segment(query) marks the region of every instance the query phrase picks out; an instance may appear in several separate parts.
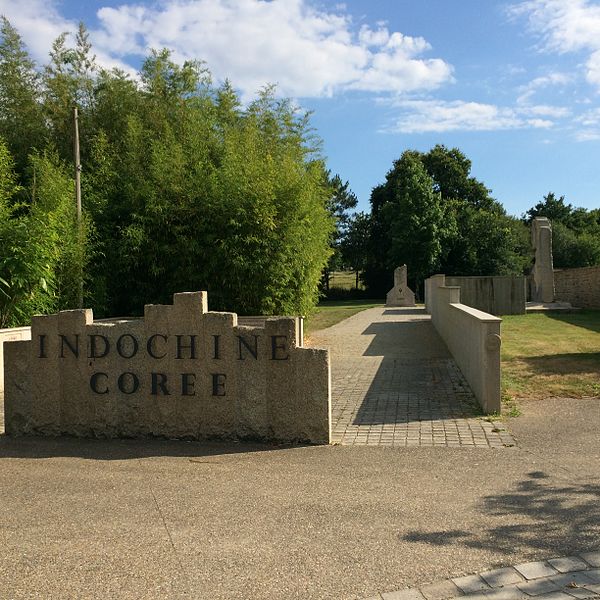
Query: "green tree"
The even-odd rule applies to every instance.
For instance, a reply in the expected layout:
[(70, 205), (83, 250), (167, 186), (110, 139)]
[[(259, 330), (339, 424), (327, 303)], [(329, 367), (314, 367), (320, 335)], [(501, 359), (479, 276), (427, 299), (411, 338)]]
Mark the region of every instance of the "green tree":
[[(168, 50), (151, 51), (136, 79), (121, 72), (97, 69), (86, 29), (81, 23), (71, 45), (67, 33), (56, 38), (42, 76), (38, 77), (14, 30), (4, 27), (4, 72), (18, 74), (0, 82), (6, 106), (21, 107), (18, 73), (24, 73), (31, 105), (37, 110), (44, 133), (18, 146), (17, 183), (5, 203), (5, 230), (11, 234), (14, 248), (21, 246), (33, 254), (27, 260), (33, 265), (39, 256), (44, 276), (3, 277), (14, 287), (18, 279), (29, 290), (20, 295), (21, 320), (33, 310), (50, 310), (71, 305), (75, 270), (84, 263), (90, 276), (86, 290), (96, 314), (137, 314), (147, 302), (168, 302), (173, 292), (189, 289), (209, 289), (212, 307), (256, 313), (309, 313), (318, 298), (318, 281), (331, 252), (330, 243), (337, 218), (332, 212), (332, 196), (352, 194), (342, 182), (333, 192), (321, 154), (321, 142), (311, 129), (309, 116), (294, 109), (290, 101), (278, 99), (272, 87), (266, 87), (253, 102), (244, 107), (230, 82), (214, 88), (208, 69), (200, 62), (175, 63)], [(73, 108), (76, 104), (80, 110), (83, 203), (86, 216), (86, 246), (74, 243), (72, 183), (64, 165), (72, 162)], [(7, 135), (15, 130), (10, 119), (4, 125)]]
[(417, 152), (406, 151), (394, 164), (393, 169), (387, 174), (383, 192), (386, 200), (380, 208), (381, 218), (386, 235), (387, 249), (384, 263), (388, 271), (392, 272), (398, 265), (407, 264), (409, 276), (417, 296), (421, 288), (423, 279), (435, 269), (441, 256), (444, 233), (443, 212), (439, 192), (434, 191), (433, 181), (426, 171)]
[(77, 105), (81, 110), (80, 119), (81, 143), (83, 159), (87, 158), (86, 150), (88, 146), (87, 139), (91, 134), (91, 121), (94, 104), (94, 90), (96, 83), (97, 68), (86, 28), (83, 23), (80, 23), (75, 37), (75, 47), (67, 47), (68, 33), (61, 33), (53, 43), (50, 55), (50, 62), (45, 67), (43, 77), (43, 109), (50, 130), (49, 134), (53, 146), (58, 149), (60, 157), (64, 160), (72, 160), (73, 152), (73, 108)]
[(368, 264), (369, 242), (371, 234), (371, 216), (363, 212), (358, 212), (351, 216), (348, 224), (346, 234), (342, 240), (340, 246), (340, 251), (343, 264), (356, 272), (356, 281), (355, 286), (357, 290), (359, 286), (359, 274), (365, 270)]
[[(386, 178), (386, 183), (374, 188), (371, 197), (371, 234), (368, 263), (365, 280), (374, 294), (382, 295), (391, 286), (393, 266), (389, 261), (390, 252), (394, 253), (397, 261), (405, 255), (410, 277), (411, 271), (409, 243), (413, 236), (425, 242), (425, 247), (417, 249), (428, 258), (418, 270), (420, 277), (427, 277), (434, 270), (453, 275), (483, 275), (522, 274), (529, 263), (529, 244), (525, 227), (516, 219), (507, 215), (501, 205), (491, 197), (489, 188), (470, 175), (471, 161), (458, 149), (437, 145), (428, 152), (406, 151), (400, 159), (412, 165), (413, 174), (419, 170), (418, 162), (428, 178), (413, 176), (415, 198), (430, 198), (421, 206), (416, 202), (404, 201), (405, 212), (391, 229), (389, 212), (398, 212), (394, 207), (394, 181), (400, 181), (396, 188), (406, 189), (411, 177), (398, 168), (398, 160)], [(431, 220), (432, 230), (428, 233), (415, 224), (423, 224)], [(429, 193), (437, 194), (437, 199), (434, 203), (425, 191), (429, 185)], [(402, 248), (398, 252), (390, 248)]]
[(535, 217), (546, 217), (552, 222), (560, 222), (566, 225), (570, 224), (572, 219), (573, 209), (572, 205), (565, 203), (565, 197), (561, 195), (558, 199), (553, 192), (549, 192), (544, 198), (533, 207), (526, 212), (524, 220), (529, 224)]
[(20, 36), (5, 17), (0, 17), (0, 134), (4, 139), (15, 161), (15, 167), (18, 174), (22, 174), (26, 170), (28, 153), (34, 148), (42, 148), (45, 143), (46, 133), (42, 110), (39, 102), (40, 86), (40, 79), (33, 62), (27, 52)]
[(553, 232), (553, 263), (556, 268), (572, 268), (596, 265), (600, 263), (600, 210), (596, 209), (589, 211), (583, 208), (576, 208), (567, 203), (564, 196), (557, 197), (550, 191), (543, 199), (525, 213), (522, 220), (529, 225), (535, 217), (546, 217), (550, 220)]
[(327, 208), (335, 224), (335, 228), (332, 234), (331, 242), (332, 254), (323, 272), (322, 282), (325, 289), (329, 290), (329, 280), (332, 271), (339, 270), (344, 266), (343, 254), (341, 248), (348, 232), (348, 228), (351, 220), (350, 211), (357, 206), (358, 200), (350, 188), (348, 181), (343, 182), (339, 175), (332, 176), (328, 170), (327, 175), (328, 182), (331, 189), (329, 198), (327, 202)]
[(33, 314), (75, 307), (79, 283), (80, 270), (85, 267), (85, 255), (77, 233), (73, 197), (73, 183), (56, 156), (46, 154), (31, 156), (30, 169), (36, 172), (35, 188), (27, 190), (28, 202), (16, 201), (18, 192), (23, 191), (17, 186), (12, 160), (5, 143), (0, 141), (0, 327), (28, 324)]
[(600, 264), (600, 235), (587, 232), (578, 233), (561, 222), (557, 221), (552, 224), (552, 233), (553, 263), (555, 268), (573, 268), (598, 265)]
[(481, 182), (470, 175), (471, 169), (471, 161), (457, 148), (448, 149), (443, 145), (438, 144), (427, 153), (420, 155), (425, 168), (434, 181), (434, 189), (439, 192), (444, 201), (455, 200), (463, 201), (477, 209), (483, 209), (494, 212), (498, 211), (502, 212), (502, 207), (490, 195), (490, 190)]

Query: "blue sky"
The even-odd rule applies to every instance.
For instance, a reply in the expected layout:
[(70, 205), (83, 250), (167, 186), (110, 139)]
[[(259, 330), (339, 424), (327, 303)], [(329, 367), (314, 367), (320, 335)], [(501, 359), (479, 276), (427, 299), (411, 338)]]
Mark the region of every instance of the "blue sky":
[(216, 81), (229, 77), (247, 100), (265, 83), (277, 83), (281, 94), (293, 98), (301, 107), (314, 111), (312, 122), (324, 142), (324, 150), (330, 169), (348, 181), (360, 200), (359, 209), (368, 210), (371, 188), (382, 182), (392, 163), (405, 149), (427, 150), (438, 143), (458, 147), (473, 161), (472, 175), (483, 181), (510, 213), (519, 216), (551, 190), (576, 206), (600, 208), (600, 1), (588, 0), (353, 0), (344, 3), (312, 0), (163, 0), (156, 2), (125, 0), (0, 0), (0, 10), (19, 30), (33, 56), (43, 64), (52, 40), (62, 31), (72, 31), (80, 19), (87, 23), (99, 63), (135, 71), (149, 48), (170, 47), (177, 59), (197, 58), (206, 60)]

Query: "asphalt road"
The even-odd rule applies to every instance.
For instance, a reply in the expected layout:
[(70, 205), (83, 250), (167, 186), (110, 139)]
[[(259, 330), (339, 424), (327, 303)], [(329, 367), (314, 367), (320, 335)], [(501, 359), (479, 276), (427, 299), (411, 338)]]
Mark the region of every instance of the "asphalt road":
[(515, 448), (278, 447), (158, 441), (0, 438), (0, 598), (70, 598), (329, 599), (351, 599), (526, 561), (600, 549), (600, 398), (579, 400), (557, 399), (525, 404), (523, 416), (507, 422), (519, 445)]

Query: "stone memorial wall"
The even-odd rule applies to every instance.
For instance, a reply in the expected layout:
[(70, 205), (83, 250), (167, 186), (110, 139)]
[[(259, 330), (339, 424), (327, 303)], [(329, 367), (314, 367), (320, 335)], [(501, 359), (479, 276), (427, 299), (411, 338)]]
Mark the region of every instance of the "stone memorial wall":
[(460, 287), (461, 303), (484, 312), (494, 315), (526, 314), (526, 281), (524, 276), (468, 276), (464, 277), (446, 276), (445, 280), (447, 286), (455, 286)]
[(447, 286), (445, 275), (438, 273), (425, 281), (427, 304), (427, 310), (431, 316), (432, 324), (446, 345), (464, 376), (485, 413), (501, 412), (500, 350), (501, 346), (501, 319), (461, 303), (461, 288), (454, 286)]
[(594, 266), (590, 267), (586, 267), (558, 270), (554, 270), (555, 286), (555, 295), (557, 301), (568, 302), (574, 307), (591, 309), (600, 309), (600, 266)]
[(143, 319), (102, 322), (94, 322), (91, 309), (66, 311), (54, 315), (33, 317), (30, 341), (7, 342), (4, 347), (5, 375), (5, 429), (9, 435), (72, 435), (86, 437), (135, 437), (154, 436), (189, 439), (224, 438), (330, 443), (330, 368), (328, 350), (303, 348), (297, 319), (284, 317), (268, 318), (263, 327), (238, 326), (236, 313), (208, 312), (206, 292), (175, 294), (173, 306), (147, 305)]

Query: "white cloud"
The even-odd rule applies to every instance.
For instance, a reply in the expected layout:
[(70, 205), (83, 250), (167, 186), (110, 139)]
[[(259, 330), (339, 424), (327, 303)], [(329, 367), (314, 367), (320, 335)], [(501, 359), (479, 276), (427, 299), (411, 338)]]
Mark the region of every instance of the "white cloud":
[(581, 142), (597, 141), (600, 140), (600, 127), (595, 129), (586, 129), (575, 132), (575, 140)]
[(576, 119), (576, 123), (577, 122), (585, 126), (595, 127), (596, 126), (600, 126), (600, 108), (596, 108), (585, 112)]
[[(59, 14), (55, 1), (29, 0), (20, 3), (15, 0), (0, 0), (0, 15), (5, 16), (18, 31), (26, 44), (31, 55), (38, 64), (46, 64), (53, 41), (62, 33), (74, 34), (78, 27), (78, 23), (66, 19)], [(95, 46), (92, 51), (96, 54), (97, 63), (106, 69), (118, 68), (132, 75), (136, 72), (132, 67), (112, 54), (110, 50), (100, 46)], [(67, 40), (67, 45), (73, 42), (73, 34)]]
[(587, 111), (582, 114), (575, 119), (575, 123), (578, 128), (575, 134), (575, 139), (580, 142), (595, 141), (600, 140), (600, 108), (595, 108)]
[(387, 131), (395, 133), (408, 133), (445, 132), (458, 130), (479, 131), (487, 131), (526, 128), (549, 128), (554, 125), (554, 121), (525, 114), (515, 109), (476, 102), (429, 100), (399, 100), (394, 105), (401, 109), (401, 114)]
[(539, 104), (541, 105), (536, 105), (521, 107), (518, 108), (518, 113), (522, 115), (546, 117), (556, 119), (567, 117), (571, 114), (571, 110), (565, 107), (547, 105)]
[(564, 86), (572, 82), (573, 78), (571, 74), (556, 72), (547, 75), (538, 77), (529, 82), (528, 84), (520, 87), (520, 95), (517, 100), (518, 103), (525, 104), (529, 102), (535, 94), (544, 89), (549, 87)]
[(600, 88), (600, 6), (587, 0), (526, 0), (510, 7), (509, 14), (516, 16), (525, 16), (532, 31), (541, 37), (542, 47), (546, 50), (560, 53), (579, 52), (587, 53), (587, 59), (585, 63), (585, 76), (589, 83)]
[[(172, 48), (176, 60), (204, 59), (217, 79), (230, 78), (247, 98), (267, 83), (277, 83), (282, 95), (298, 97), (323, 97), (350, 90), (397, 94), (434, 89), (452, 80), (452, 67), (441, 58), (423, 58), (423, 54), (432, 50), (426, 40), (389, 30), (384, 23), (356, 28), (345, 6), (339, 5), (327, 10), (317, 8), (308, 0), (164, 0), (159, 3), (126, 3), (113, 7), (103, 6), (97, 14), (101, 26), (90, 34), (100, 63), (120, 63), (134, 56), (142, 57), (152, 48)], [(75, 24), (64, 20), (58, 12), (56, 2), (26, 1), (28, 18), (23, 18), (22, 0), (0, 0), (0, 9), (19, 30), (38, 60), (42, 47), (46, 52), (52, 39), (64, 29), (73, 30)]]
[(41, 0), (31, 0), (18, 2), (14, 0), (0, 0), (0, 14), (6, 17), (19, 32), (27, 44), (30, 52), (36, 61), (46, 61), (52, 43), (62, 32), (75, 29), (76, 24), (65, 19), (58, 13), (53, 2), (45, 2)]

